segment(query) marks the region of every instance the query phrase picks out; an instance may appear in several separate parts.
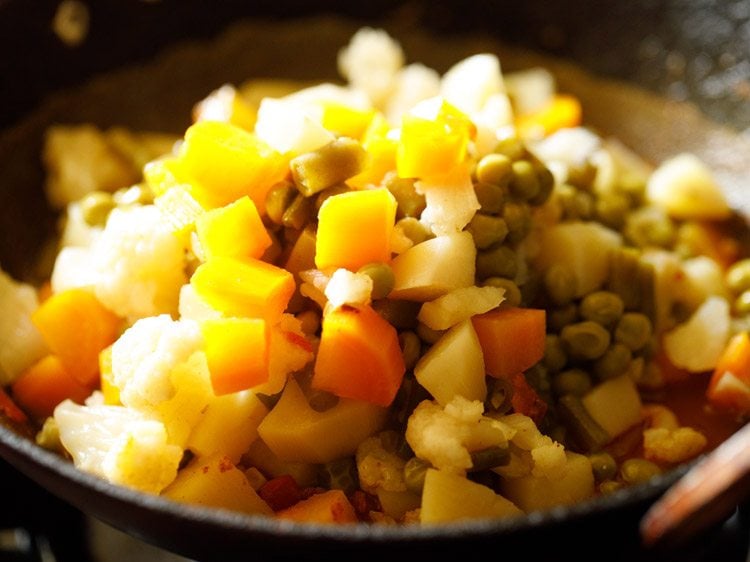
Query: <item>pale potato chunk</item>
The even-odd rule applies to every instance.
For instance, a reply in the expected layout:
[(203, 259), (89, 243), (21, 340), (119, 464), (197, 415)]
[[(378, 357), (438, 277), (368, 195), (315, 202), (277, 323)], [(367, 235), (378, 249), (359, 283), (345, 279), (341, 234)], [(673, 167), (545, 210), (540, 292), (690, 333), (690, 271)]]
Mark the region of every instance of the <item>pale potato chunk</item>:
[(434, 469), (428, 469), (426, 474), (422, 497), (422, 504), (420, 516), (423, 524), (445, 523), (465, 519), (488, 518), (502, 518), (522, 515), (523, 511), (517, 507), (514, 503), (485, 486), (471, 481), (462, 476), (448, 472)]
[(711, 171), (697, 156), (687, 153), (682, 153), (662, 163), (651, 175), (647, 184), (647, 196), (650, 201), (664, 209), (671, 216), (678, 219), (719, 220), (728, 218), (731, 211), (721, 187), (713, 177)]
[(551, 478), (531, 474), (517, 478), (503, 479), (500, 492), (516, 505), (526, 512), (548, 509), (560, 505), (568, 505), (576, 503), (591, 497), (594, 493), (594, 479), (590, 461), (586, 456), (568, 451), (566, 455), (566, 465), (559, 478)]
[(464, 320), (445, 333), (420, 359), (414, 369), (416, 379), (443, 407), (458, 395), (470, 400), (484, 401), (487, 390), (483, 355), (481, 345), (470, 320)]
[(582, 397), (583, 405), (592, 417), (613, 439), (642, 420), (642, 405), (639, 393), (632, 379), (626, 374), (599, 384)]
[(476, 250), (471, 234), (465, 230), (458, 233), (435, 237), (415, 245), (395, 258), (391, 264), (395, 279), (394, 287), (388, 297), (396, 299), (405, 299), (425, 302), (436, 298), (453, 290), (474, 285)]

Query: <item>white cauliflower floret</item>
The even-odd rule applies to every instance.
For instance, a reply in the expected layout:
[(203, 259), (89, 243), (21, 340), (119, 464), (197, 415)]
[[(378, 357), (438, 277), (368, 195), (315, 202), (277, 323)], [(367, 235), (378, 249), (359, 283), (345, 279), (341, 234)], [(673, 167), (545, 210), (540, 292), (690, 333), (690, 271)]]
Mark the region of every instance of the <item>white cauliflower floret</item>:
[(118, 315), (133, 321), (137, 319), (164, 313), (176, 315), (180, 288), (186, 282), (185, 269), (185, 252), (181, 243), (168, 227), (159, 210), (153, 204), (113, 210), (102, 233), (92, 246), (92, 263), (97, 276), (95, 292), (100, 301)]
[(173, 321), (167, 314), (139, 320), (131, 327), (112, 345), (112, 370), (115, 384), (120, 390), (121, 401), (124, 405), (137, 409), (147, 409), (172, 398), (176, 392), (171, 376), (175, 367), (188, 361), (194, 353), (203, 349), (203, 339), (198, 323), (189, 320)]
[(471, 401), (457, 395), (444, 409), (434, 401), (424, 401), (419, 404), (408, 420), (406, 432), (406, 439), (416, 456), (429, 462), (436, 468), (456, 473), (462, 474), (472, 467), (471, 452), (495, 446), (504, 446), (512, 432), (505, 424), (483, 415), (483, 404), (479, 401)]
[(357, 449), (356, 456), (357, 468), (360, 486), (364, 491), (375, 494), (379, 490), (397, 492), (406, 491), (407, 487), (404, 478), (404, 467), (407, 462), (394, 451), (387, 448), (383, 442), (383, 438), (389, 439), (388, 432), (370, 437), (362, 442)]
[(385, 111), (388, 122), (399, 125), (404, 114), (408, 112), (413, 106), (420, 102), (438, 95), (440, 91), (440, 76), (435, 70), (418, 63), (414, 63), (403, 68), (397, 73), (392, 93), (388, 99)]
[(175, 479), (182, 454), (181, 447), (168, 443), (166, 430), (162, 423), (134, 410), (119, 406), (103, 405), (83, 406), (66, 399), (55, 409), (54, 418), (59, 429), (60, 441), (73, 458), (74, 463), (78, 468), (102, 477), (114, 483), (157, 494)]
[(4, 312), (0, 318), (0, 340), (2, 344), (0, 348), (0, 384), (5, 385), (12, 383), (23, 371), (47, 352), (47, 347), (37, 329), (31, 320), (31, 315), (39, 305), (36, 291), (32, 286), (25, 283), (15, 281), (5, 271), (0, 270), (0, 308)]
[[(566, 462), (565, 450), (563, 446), (540, 432), (533, 420), (527, 416), (520, 414), (511, 414), (500, 418), (502, 422), (515, 431), (509, 441), (519, 450), (530, 452), (530, 457), (520, 452), (517, 456), (526, 464), (530, 465), (531, 474), (535, 476), (544, 476), (551, 479), (562, 477)], [(499, 468), (501, 474), (504, 467)]]
[(644, 457), (657, 462), (670, 463), (680, 463), (692, 459), (702, 452), (707, 444), (707, 438), (702, 434), (691, 427), (680, 427), (676, 429), (670, 429), (662, 427), (644, 429), (643, 434)]
[(364, 305), (370, 303), (373, 286), (372, 278), (363, 273), (355, 273), (343, 268), (339, 268), (334, 272), (326, 286), (324, 292), (328, 300), (329, 307), (337, 308), (347, 304), (352, 305)]
[(338, 68), (341, 75), (348, 80), (352, 86), (363, 91), (368, 95), (375, 106), (381, 107), (391, 93), (396, 75), (403, 65), (405, 57), (400, 45), (383, 30), (363, 27), (354, 34), (348, 45), (339, 51), (338, 60)]

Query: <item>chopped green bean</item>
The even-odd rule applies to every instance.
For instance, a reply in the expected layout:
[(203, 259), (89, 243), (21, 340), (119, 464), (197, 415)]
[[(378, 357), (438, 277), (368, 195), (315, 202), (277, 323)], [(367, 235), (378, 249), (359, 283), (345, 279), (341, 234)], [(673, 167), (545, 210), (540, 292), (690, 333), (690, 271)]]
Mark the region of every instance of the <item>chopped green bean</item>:
[(393, 195), (397, 202), (397, 218), (412, 217), (418, 218), (426, 206), (425, 196), (416, 192), (415, 181), (413, 178), (400, 178), (394, 174), (388, 174), (384, 181), (384, 185)]
[(282, 223), (285, 227), (300, 230), (313, 218), (314, 212), (314, 204), (313, 200), (298, 193), (294, 198), (290, 204), (285, 210), (282, 217)]
[(427, 226), (416, 218), (412, 217), (406, 217), (397, 221), (396, 225), (400, 228), (405, 235), (411, 240), (413, 244), (418, 244), (426, 240), (433, 235)]
[(506, 444), (493, 446), (478, 450), (471, 451), (472, 466), (470, 472), (485, 470), (494, 468), (505, 465), (510, 461), (510, 455), (507, 443)]
[(286, 181), (282, 181), (271, 187), (266, 197), (266, 213), (269, 219), (275, 223), (281, 225), (283, 221), (284, 214), (296, 196), (298, 192), (292, 183)]
[(334, 185), (343, 182), (361, 171), (366, 159), (366, 152), (359, 142), (347, 137), (339, 137), (317, 150), (297, 156), (290, 161), (290, 168), (294, 182), (301, 194), (308, 197)]
[(581, 401), (580, 397), (570, 394), (559, 398), (557, 410), (561, 420), (564, 424), (577, 444), (584, 450), (588, 452), (593, 452), (601, 450), (611, 439), (610, 435), (592, 418)]
[(502, 414), (509, 412), (512, 407), (512, 398), (514, 390), (512, 385), (506, 378), (491, 378), (488, 382), (487, 396), (485, 400), (485, 411), (489, 413)]

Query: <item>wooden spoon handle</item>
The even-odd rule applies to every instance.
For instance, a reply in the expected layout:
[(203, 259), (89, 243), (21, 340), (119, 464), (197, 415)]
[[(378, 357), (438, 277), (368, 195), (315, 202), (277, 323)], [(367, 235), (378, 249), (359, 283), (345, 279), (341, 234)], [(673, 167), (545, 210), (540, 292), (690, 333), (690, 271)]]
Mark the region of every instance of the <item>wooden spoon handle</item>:
[(643, 543), (648, 547), (674, 545), (700, 533), (730, 515), (742, 501), (750, 496), (750, 424), (746, 424), (743, 428), (698, 462), (659, 499), (654, 503), (641, 520), (640, 530)]

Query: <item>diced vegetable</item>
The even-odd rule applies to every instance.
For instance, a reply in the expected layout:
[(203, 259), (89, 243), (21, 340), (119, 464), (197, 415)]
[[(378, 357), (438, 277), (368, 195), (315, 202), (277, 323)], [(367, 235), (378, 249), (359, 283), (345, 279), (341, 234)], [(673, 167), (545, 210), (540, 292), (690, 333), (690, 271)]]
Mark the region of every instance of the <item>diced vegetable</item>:
[(420, 515), (421, 522), (426, 524), (443, 523), (466, 519), (515, 517), (523, 515), (523, 511), (516, 506), (512, 501), (496, 493), (490, 488), (471, 481), (464, 477), (448, 472), (428, 468), (425, 478)]
[(121, 321), (118, 317), (103, 306), (91, 292), (81, 289), (71, 289), (51, 296), (33, 313), (32, 320), (52, 352), (57, 355), (65, 367), (66, 371), (84, 386), (91, 386), (97, 380), (99, 371), (99, 353), (115, 341), (119, 333)]
[(259, 260), (242, 261), (230, 258), (220, 257), (201, 264), (192, 275), (190, 282), (197, 294), (213, 307), (229, 315), (246, 316), (266, 319), (272, 323), (278, 320), (286, 308), (295, 288), (294, 278), (288, 271)]
[(396, 213), (396, 201), (390, 192), (384, 188), (351, 192), (334, 195), (326, 199), (319, 211), (315, 258), (316, 266), (320, 269), (343, 267), (354, 271), (371, 262), (391, 262), (391, 239)]
[(465, 320), (450, 329), (420, 358), (414, 369), (415, 378), (443, 407), (458, 395), (470, 400), (484, 401), (487, 392), (485, 366), (481, 346), (471, 321)]
[(188, 467), (181, 470), (176, 480), (164, 490), (163, 495), (175, 501), (227, 509), (244, 513), (269, 515), (273, 513), (269, 506), (258, 495), (250, 485), (245, 476), (225, 455), (215, 454), (204, 458), (199, 457), (193, 460)]
[(365, 159), (365, 152), (359, 142), (347, 137), (340, 137), (314, 151), (302, 154), (292, 159), (289, 164), (295, 184), (303, 195), (309, 196), (340, 183), (357, 174), (362, 170)]
[(194, 122), (203, 121), (218, 121), (230, 123), (251, 132), (256, 120), (256, 109), (249, 103), (244, 98), (235, 87), (229, 84), (225, 84), (212, 92), (205, 98), (196, 104), (193, 109), (193, 118)]
[(707, 396), (711, 403), (720, 408), (741, 414), (750, 412), (750, 338), (747, 332), (743, 331), (730, 338), (713, 371), (707, 391)]
[(243, 196), (232, 203), (220, 208), (210, 210), (196, 218), (196, 230), (205, 258), (210, 259), (216, 257), (227, 257), (239, 259), (256, 258), (261, 258), (264, 252), (273, 243), (263, 223), (255, 204), (249, 197)]
[(632, 379), (626, 374), (601, 383), (595, 387), (582, 398), (583, 403), (586, 409), (595, 421), (613, 438), (617, 437), (638, 423), (642, 420), (642, 406), (639, 393)]
[(508, 378), (529, 368), (538, 362), (544, 356), (546, 329), (546, 315), (543, 309), (511, 307), (492, 311), (473, 317), (472, 321), (483, 351), (486, 370), (489, 375), (499, 378)]
[(194, 197), (203, 205), (209, 207), (218, 207), (228, 204), (245, 195), (251, 198), (262, 215), (265, 211), (265, 196), (272, 185), (284, 178), (287, 172), (287, 161), (285, 157), (276, 152), (256, 136), (232, 124), (215, 121), (201, 121), (188, 128), (180, 150), (179, 159), (191, 183)]
[(462, 163), (465, 158), (469, 139), (474, 133), (472, 124), (466, 115), (444, 100), (435, 98), (417, 105), (411, 112), (403, 117), (400, 140), (397, 151), (397, 169), (400, 177), (426, 178), (440, 177), (447, 174), (456, 166)]
[(25, 370), (13, 384), (11, 388), (12, 395), (19, 405), (37, 419), (42, 419), (52, 414), (56, 406), (65, 399), (70, 399), (81, 404), (93, 390), (93, 385), (84, 385), (68, 371), (60, 358), (56, 355), (47, 355)]
[(294, 379), (289, 379), (279, 401), (261, 423), (258, 428), (259, 435), (277, 457), (283, 460), (310, 463), (322, 463), (353, 454), (361, 441), (380, 430), (385, 422), (388, 410), (365, 401), (341, 398), (335, 406), (321, 412), (312, 409), (301, 389)]
[(470, 232), (463, 232), (435, 237), (415, 245), (395, 258), (392, 263), (392, 268), (395, 278), (395, 285), (389, 296), (394, 299), (404, 299), (424, 302), (432, 300), (453, 290), (474, 285), (475, 264), (476, 250)]
[(188, 440), (186, 447), (202, 458), (217, 453), (227, 456), (233, 463), (237, 463), (253, 441), (258, 437), (258, 425), (269, 411), (252, 391), (243, 391), (217, 397), (209, 402), (204, 416), (193, 429)]
[(445, 330), (473, 316), (487, 312), (497, 307), (504, 299), (505, 290), (501, 288), (490, 286), (479, 287), (473, 286), (454, 290), (434, 300), (423, 304), (418, 315), (418, 320), (434, 330)]
[(276, 513), (279, 518), (300, 522), (332, 524), (358, 523), (356, 512), (344, 493), (340, 490), (330, 490), (312, 496)]
[(566, 465), (559, 478), (529, 475), (518, 478), (507, 478), (502, 480), (501, 487), (502, 493), (519, 507), (526, 512), (542, 510), (558, 505), (569, 505), (586, 499), (594, 495), (594, 479), (590, 461), (586, 456), (566, 451)]
[(516, 120), (516, 126), (520, 136), (536, 138), (548, 135), (560, 129), (576, 127), (581, 123), (582, 113), (581, 105), (578, 99), (570, 95), (556, 94), (548, 103), (541, 108), (533, 112), (519, 115)]
[(256, 318), (221, 318), (202, 321), (201, 328), (205, 344), (205, 351), (213, 389), (215, 394), (222, 395), (241, 391), (261, 384), (267, 381), (269, 376), (269, 341), (270, 337), (265, 320)]
[(731, 211), (720, 186), (712, 176), (711, 171), (699, 158), (692, 154), (682, 153), (667, 160), (658, 167), (649, 178), (647, 186), (647, 195), (650, 201), (663, 208), (672, 216), (679, 219), (719, 220), (728, 218)]
[(403, 378), (405, 367), (395, 328), (369, 306), (355, 307), (347, 306), (331, 310), (324, 315), (320, 342), (317, 353), (312, 382), (313, 387), (331, 392), (339, 397), (363, 400), (386, 408), (393, 401)]

